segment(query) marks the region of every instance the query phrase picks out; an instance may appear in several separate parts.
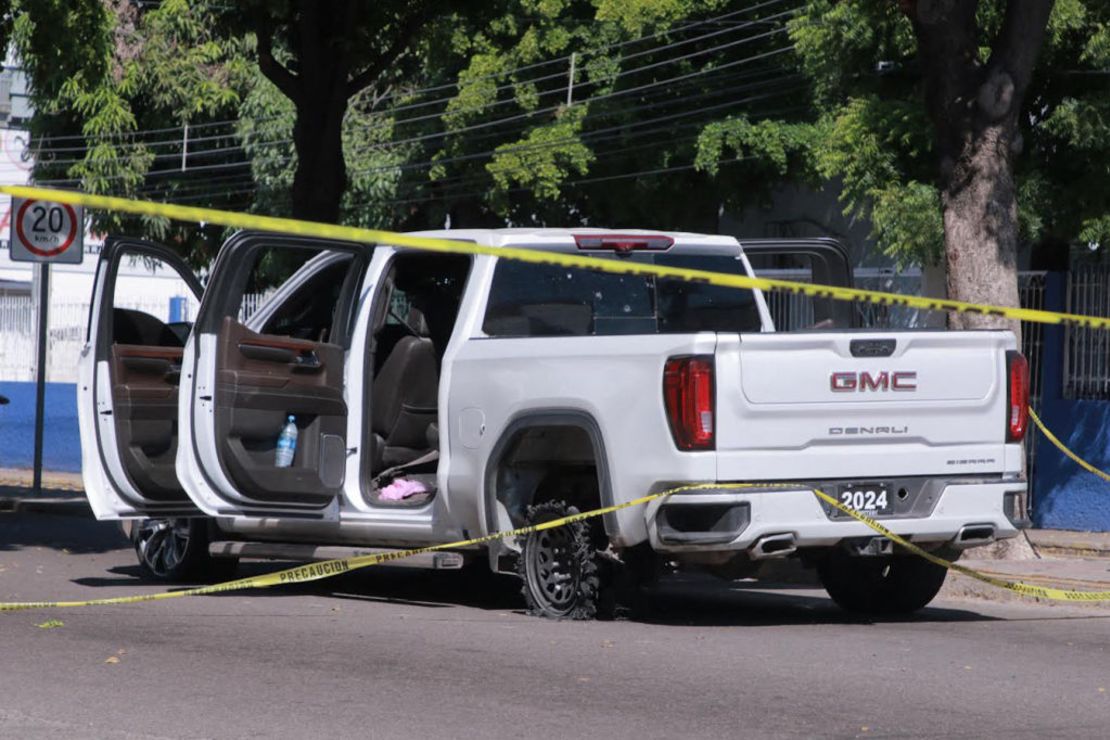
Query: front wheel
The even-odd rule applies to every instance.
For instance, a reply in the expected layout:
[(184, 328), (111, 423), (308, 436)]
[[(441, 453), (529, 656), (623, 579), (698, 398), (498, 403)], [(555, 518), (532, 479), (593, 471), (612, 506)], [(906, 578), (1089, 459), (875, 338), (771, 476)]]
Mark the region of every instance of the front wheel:
[(945, 580), (947, 569), (915, 555), (903, 554), (880, 557), (853, 557), (838, 548), (817, 563), (817, 571), (822, 584), (832, 599), (844, 610), (874, 615), (891, 615), (912, 613), (926, 606), (939, 592)]
[(207, 519), (174, 518), (170, 519), (148, 519), (135, 522), (130, 533), (143, 576), (154, 580), (166, 582), (176, 582), (198, 578), (209, 578), (218, 579), (232, 576), (237, 563), (233, 560), (220, 560), (212, 558), (208, 551), (209, 539)]

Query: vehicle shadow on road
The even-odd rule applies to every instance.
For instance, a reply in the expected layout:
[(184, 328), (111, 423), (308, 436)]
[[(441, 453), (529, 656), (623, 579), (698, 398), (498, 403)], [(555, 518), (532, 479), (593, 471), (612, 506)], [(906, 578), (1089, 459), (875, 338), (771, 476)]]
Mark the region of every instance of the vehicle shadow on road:
[[(439, 609), (466, 607), (501, 611), (523, 609), (518, 580), (508, 576), (496, 576), (486, 571), (425, 571), (384, 566), (380, 566), (317, 581), (282, 585), (268, 588), (245, 589), (210, 595), (206, 598), (219, 598), (249, 595), (253, 598), (304, 596), (416, 606)], [(180, 584), (159, 584), (144, 578), (138, 565), (122, 565), (108, 568), (109, 576), (82, 577), (71, 580), (75, 584), (93, 588), (140, 586), (177, 590), (206, 585), (218, 581), (199, 581)], [(241, 563), (232, 580), (264, 575), (304, 564), (297, 562), (254, 562)]]
[(661, 585), (630, 619), (649, 624), (704, 627), (715, 626), (857, 625), (888, 623), (972, 622), (997, 621), (997, 618), (971, 610), (946, 606), (932, 606), (910, 615), (886, 615), (878, 617), (850, 613), (841, 609), (820, 590), (811, 586), (758, 582), (726, 583), (695, 579), (682, 579)]
[[(814, 584), (746, 581), (728, 583), (708, 576), (681, 574), (668, 576), (656, 587), (643, 594), (632, 609), (619, 609), (617, 621), (652, 625), (684, 627), (726, 627), (814, 625), (867, 625), (889, 623), (950, 623), (1076, 619), (1089, 617), (1059, 614), (1000, 617), (982, 613), (972, 604), (958, 606), (946, 601), (911, 615), (872, 617), (844, 612)], [(317, 581), (257, 589), (245, 589), (212, 595), (202, 598), (286, 598), (307, 596), (355, 602), (410, 606), (434, 610), (465, 608), (526, 614), (519, 581), (512, 576), (496, 576), (479, 568), (462, 571), (426, 571), (380, 566)], [(73, 583), (91, 588), (140, 587), (146, 590), (173, 590), (202, 585), (206, 582), (173, 585), (156, 583), (143, 578), (138, 565), (118, 565), (108, 569), (109, 576), (74, 578)], [(241, 564), (235, 578), (263, 575), (300, 564), (256, 561)]]
[(131, 547), (115, 522), (99, 522), (91, 518), (20, 513), (16, 514), (0, 514), (0, 551), (14, 551), (31, 548), (46, 548), (77, 554), (102, 553)]

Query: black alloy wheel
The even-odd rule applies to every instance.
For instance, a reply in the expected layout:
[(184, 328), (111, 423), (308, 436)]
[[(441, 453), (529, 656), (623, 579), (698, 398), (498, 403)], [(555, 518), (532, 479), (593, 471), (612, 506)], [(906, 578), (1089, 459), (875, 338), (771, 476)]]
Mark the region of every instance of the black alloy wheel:
[[(517, 571), (523, 582), (523, 593), (530, 614), (555, 619), (587, 620), (596, 617), (600, 582), (595, 547), (591, 544), (587, 524), (580, 521), (526, 534), (522, 539), (522, 553), (518, 560)], [(579, 513), (577, 509), (562, 502), (547, 502), (528, 508), (527, 524), (537, 524)]]
[(208, 552), (208, 521), (200, 518), (141, 519), (132, 525), (131, 537), (141, 569), (146, 577), (159, 581), (174, 582), (196, 578), (213, 577), (217, 578), (232, 575), (237, 564), (234, 560), (220, 560), (212, 558)]

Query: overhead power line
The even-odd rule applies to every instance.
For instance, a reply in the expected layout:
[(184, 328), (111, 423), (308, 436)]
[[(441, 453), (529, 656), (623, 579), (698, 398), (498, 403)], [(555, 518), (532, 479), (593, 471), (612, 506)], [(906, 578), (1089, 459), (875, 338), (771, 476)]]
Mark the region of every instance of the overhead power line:
[[(583, 99), (580, 104), (609, 100), (698, 78), (724, 70), (744, 65), (791, 51), (793, 47), (787, 46), (668, 78)], [(381, 144), (375, 148), (379, 151), (389, 151), (402, 146), (455, 136), (478, 130), (489, 129), (511, 122), (526, 122), (557, 110), (561, 106), (551, 106), (533, 111), (503, 117), (466, 126), (453, 130), (426, 134)], [(238, 162), (203, 165), (187, 168), (192, 172), (208, 172), (250, 168), (251, 160)], [(178, 168), (147, 172), (147, 177), (175, 176), (181, 174)], [(39, 181), (42, 184), (62, 185), (79, 182), (71, 177)], [(265, 158), (255, 161), (288, 161), (288, 156), (276, 160)], [(123, 180), (126, 176), (108, 176), (108, 180)]]
[[(539, 143), (523, 143), (426, 161), (376, 165), (371, 168), (351, 169), (347, 172), (352, 175), (380, 172), (422, 170), (429, 169), (433, 166), (485, 159), (496, 153), (506, 154), (528, 152), (551, 148), (579, 140), (590, 142), (607, 133), (633, 131), (653, 124), (689, 118), (768, 98), (798, 89), (793, 87), (739, 100), (730, 100), (723, 103), (684, 110), (679, 112), (583, 132), (577, 136)], [(660, 105), (672, 105), (705, 98), (723, 91), (715, 90), (673, 100), (667, 100), (630, 110), (618, 109), (588, 114), (585, 120), (594, 121), (608, 118), (613, 115), (627, 114), (656, 108)], [(778, 78), (737, 86), (725, 92), (742, 92), (785, 82), (801, 80), (799, 74), (783, 74)], [(239, 162), (230, 164), (203, 165), (189, 170), (193, 172), (206, 172), (249, 169), (252, 162)], [(290, 159), (282, 155), (272, 158), (259, 158), (254, 162), (282, 164)], [(180, 174), (175, 171), (169, 170), (163, 174)], [(243, 178), (249, 178), (250, 172), (243, 172)], [(150, 176), (161, 174), (153, 171)], [(49, 184), (59, 184), (58, 180)]]
[[(36, 141), (35, 146), (40, 151), (62, 151), (62, 148), (49, 146), (54, 142), (67, 141), (84, 142), (111, 139), (132, 138), (156, 134), (176, 134), (174, 138), (156, 142), (149, 142), (151, 146), (167, 146), (180, 144), (186, 125), (180, 126), (101, 134), (58, 135)], [(574, 52), (580, 56), (595, 54), (682, 32), (697, 27), (711, 24), (782, 3), (788, 0), (767, 0), (762, 3), (633, 39)], [(644, 50), (627, 55), (627, 59), (662, 51), (747, 27), (752, 24), (770, 22), (770, 18), (777, 18), (796, 13), (800, 10), (800, 6), (767, 18), (751, 21), (741, 21), (725, 31), (713, 31), (691, 39), (682, 40), (652, 49)], [(466, 85), (490, 79), (499, 78), (548, 65), (570, 61), (570, 54), (554, 59), (533, 63), (467, 80)], [(398, 92), (382, 99), (407, 97), (460, 87), (458, 82)], [(187, 124), (190, 131), (204, 131), (217, 127), (231, 127), (238, 123), (238, 119)], [(498, 91), (541, 80), (566, 77), (563, 71), (547, 77), (523, 80), (499, 86)], [(451, 101), (455, 96), (447, 96), (434, 101), (398, 106), (391, 110), (397, 111)], [(198, 141), (209, 140), (232, 134), (224, 134), (216, 136), (200, 137)], [(264, 118), (261, 123), (276, 118)], [(85, 149), (81, 146), (70, 149)]]

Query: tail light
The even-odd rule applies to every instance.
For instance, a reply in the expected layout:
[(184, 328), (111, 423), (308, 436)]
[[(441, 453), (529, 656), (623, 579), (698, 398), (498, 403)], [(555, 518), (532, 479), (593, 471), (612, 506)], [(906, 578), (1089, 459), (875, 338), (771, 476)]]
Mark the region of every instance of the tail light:
[(1027, 361), (1021, 353), (1012, 350), (1007, 352), (1007, 379), (1008, 395), (1007, 418), (1007, 441), (1012, 442), (1023, 441), (1028, 425), (1029, 378)]
[(714, 383), (714, 362), (713, 357), (691, 356), (670, 358), (665, 364), (664, 375), (664, 399), (671, 432), (677, 447), (682, 450), (714, 450), (714, 402), (715, 398)]

